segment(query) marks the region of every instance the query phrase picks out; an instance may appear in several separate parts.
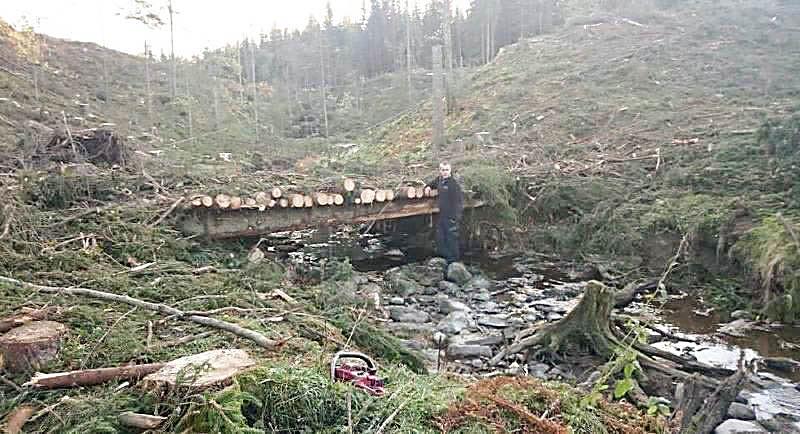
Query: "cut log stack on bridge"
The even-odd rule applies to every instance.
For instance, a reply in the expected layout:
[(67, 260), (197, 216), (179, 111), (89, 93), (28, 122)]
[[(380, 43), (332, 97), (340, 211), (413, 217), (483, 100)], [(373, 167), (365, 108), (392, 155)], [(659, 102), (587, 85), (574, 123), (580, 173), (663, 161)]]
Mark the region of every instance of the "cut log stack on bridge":
[(398, 200), (416, 200), (437, 197), (437, 191), (421, 185), (408, 185), (397, 188), (381, 188), (362, 186), (353, 179), (345, 178), (338, 187), (317, 188), (312, 191), (302, 191), (298, 189), (275, 187), (248, 195), (236, 195), (225, 193), (208, 194), (204, 193), (189, 196), (186, 203), (189, 208), (211, 208), (221, 210), (252, 210), (265, 211), (272, 208), (308, 208), (353, 205), (364, 205), (383, 204)]

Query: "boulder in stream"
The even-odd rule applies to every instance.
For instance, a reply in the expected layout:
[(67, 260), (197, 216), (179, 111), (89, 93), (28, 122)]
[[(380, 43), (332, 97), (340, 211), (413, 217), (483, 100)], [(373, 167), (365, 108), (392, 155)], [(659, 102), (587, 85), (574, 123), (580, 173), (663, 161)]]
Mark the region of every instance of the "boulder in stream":
[(472, 319), (468, 313), (461, 311), (456, 311), (449, 314), (438, 323), (437, 330), (448, 335), (454, 335), (459, 333), (470, 326)]
[(398, 322), (417, 323), (424, 323), (430, 321), (430, 315), (426, 312), (415, 309), (411, 307), (403, 306), (389, 306), (388, 309), (390, 314), (390, 318)]
[(714, 434), (766, 434), (769, 432), (760, 425), (754, 422), (735, 419), (728, 419), (714, 429)]
[(447, 269), (447, 280), (455, 283), (461, 285), (465, 284), (472, 279), (472, 274), (469, 272), (464, 264), (459, 262), (454, 262), (449, 265)]

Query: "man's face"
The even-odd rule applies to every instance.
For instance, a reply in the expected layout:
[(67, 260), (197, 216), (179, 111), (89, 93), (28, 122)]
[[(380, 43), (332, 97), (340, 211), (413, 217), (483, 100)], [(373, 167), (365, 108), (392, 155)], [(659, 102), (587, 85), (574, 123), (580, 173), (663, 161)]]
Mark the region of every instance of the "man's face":
[(451, 175), (451, 167), (452, 166), (443, 164), (439, 166), (439, 172), (441, 177), (444, 178), (449, 178)]

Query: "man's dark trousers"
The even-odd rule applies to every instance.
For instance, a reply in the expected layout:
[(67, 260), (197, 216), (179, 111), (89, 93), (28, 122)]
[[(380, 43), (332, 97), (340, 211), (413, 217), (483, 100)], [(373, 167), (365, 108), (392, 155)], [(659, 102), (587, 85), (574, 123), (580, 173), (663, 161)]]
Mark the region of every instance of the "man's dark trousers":
[(459, 239), (458, 241), (459, 226), (457, 220), (452, 218), (440, 218), (437, 224), (436, 237), (437, 246), (440, 254), (446, 260), (448, 265), (459, 260), (460, 253), (459, 250)]

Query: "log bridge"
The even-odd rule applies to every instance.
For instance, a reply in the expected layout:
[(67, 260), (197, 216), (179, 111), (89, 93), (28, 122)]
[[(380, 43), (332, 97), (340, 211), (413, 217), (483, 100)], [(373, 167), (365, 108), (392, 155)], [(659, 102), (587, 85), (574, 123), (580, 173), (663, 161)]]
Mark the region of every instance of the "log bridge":
[[(262, 236), (270, 233), (344, 224), (357, 224), (375, 221), (434, 214), (439, 212), (436, 190), (420, 186), (406, 186), (394, 189), (357, 188), (356, 182), (346, 179), (340, 189), (307, 193), (295, 192), (289, 193), (278, 187), (243, 197), (226, 194), (196, 194), (187, 198), (180, 224), (185, 233), (213, 239), (219, 239)], [(482, 201), (467, 197), (464, 203), (465, 208), (475, 208), (485, 205)]]

